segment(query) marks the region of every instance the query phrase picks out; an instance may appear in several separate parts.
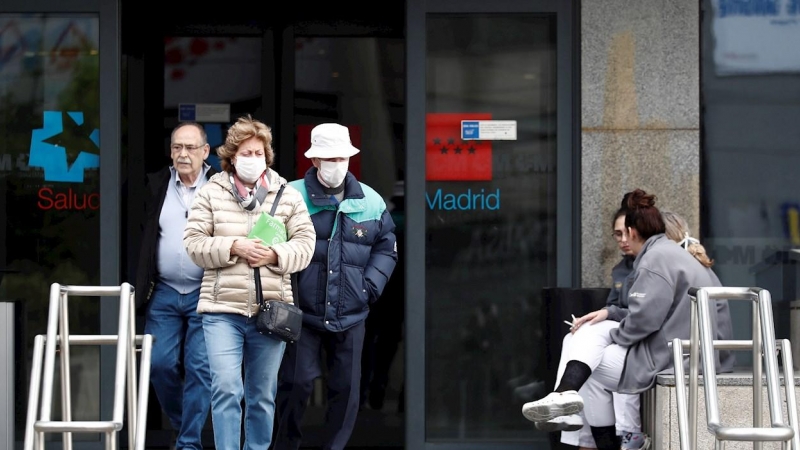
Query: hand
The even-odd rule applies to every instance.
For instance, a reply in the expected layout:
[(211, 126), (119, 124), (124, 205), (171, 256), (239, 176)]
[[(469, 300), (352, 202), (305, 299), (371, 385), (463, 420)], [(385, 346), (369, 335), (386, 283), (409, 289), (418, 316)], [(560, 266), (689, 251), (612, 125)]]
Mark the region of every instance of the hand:
[(591, 312), (583, 316), (576, 318), (570, 331), (573, 334), (578, 330), (581, 325), (585, 323), (594, 324), (602, 321), (607, 319), (608, 315), (608, 309), (602, 309), (595, 311)]
[(272, 252), (270, 248), (261, 243), (261, 239), (238, 239), (233, 244), (231, 248), (231, 253), (247, 260), (250, 265), (254, 267), (252, 263), (262, 260), (268, 256), (268, 252)]
[(271, 248), (267, 248), (266, 257), (254, 260), (248, 258), (247, 260), (251, 267), (259, 267), (267, 265), (277, 265), (278, 261), (277, 253), (273, 250)]

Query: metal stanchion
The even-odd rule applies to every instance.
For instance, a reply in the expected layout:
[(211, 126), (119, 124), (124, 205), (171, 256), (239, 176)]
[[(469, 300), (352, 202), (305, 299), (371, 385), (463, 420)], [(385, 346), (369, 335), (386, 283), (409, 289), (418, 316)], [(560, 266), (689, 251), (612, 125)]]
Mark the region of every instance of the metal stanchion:
[(0, 361), (1, 368), (0, 373), (0, 447), (10, 449), (14, 448), (15, 437), (14, 433), (15, 421), (15, 370), (16, 366), (15, 357), (15, 306), (13, 302), (1, 301), (0, 306), (0, 329), (4, 330), (0, 334)]
[[(702, 362), (705, 400), (708, 431), (714, 435), (716, 449), (723, 448), (726, 441), (748, 441), (753, 443), (754, 450), (762, 448), (764, 442), (781, 442), (784, 449), (791, 445), (794, 450), (800, 450), (797, 407), (795, 403), (791, 348), (790, 342), (783, 339), (779, 344), (775, 338), (770, 294), (767, 290), (754, 287), (749, 288), (727, 287), (689, 288), (691, 302), (691, 329), (689, 341), (673, 340), (672, 347), (676, 379), (680, 444), (682, 450), (694, 450), (697, 446), (697, 414), (699, 370), (699, 355), (703, 355)], [(732, 427), (723, 423), (720, 416), (716, 377), (714, 351), (722, 349), (742, 349), (751, 348), (753, 352), (753, 427)], [(714, 341), (710, 300), (741, 300), (753, 302), (753, 338), (749, 341)], [(789, 420), (787, 425), (782, 413), (782, 402), (779, 385), (777, 354), (777, 348), (782, 348), (787, 406)], [(770, 417), (770, 424), (764, 427), (761, 411), (762, 397), (762, 376), (766, 379)], [(689, 349), (689, 395), (686, 399), (683, 365), (683, 353), (684, 349)]]

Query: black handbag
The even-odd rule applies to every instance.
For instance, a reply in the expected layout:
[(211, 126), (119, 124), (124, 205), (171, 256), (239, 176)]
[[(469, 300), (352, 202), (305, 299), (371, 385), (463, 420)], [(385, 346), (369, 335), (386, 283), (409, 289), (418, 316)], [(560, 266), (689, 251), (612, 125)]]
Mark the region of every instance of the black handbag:
[(257, 316), (256, 327), (261, 334), (270, 336), (284, 341), (290, 343), (297, 341), (300, 337), (302, 328), (302, 312), (295, 304), (286, 302), (281, 300), (274, 300), (264, 301), (261, 286), (259, 268), (254, 269), (256, 289), (256, 296), (260, 306), (259, 312)]
[[(256, 326), (259, 333), (290, 343), (296, 342), (300, 338), (302, 327), (302, 311), (295, 304), (286, 302), (281, 300), (274, 300), (264, 301), (259, 267), (254, 267), (254, 273), (256, 296), (260, 309), (256, 319)], [(270, 215), (274, 216), (277, 205), (285, 185), (282, 185), (277, 194), (271, 209)], [(283, 287), (281, 287), (281, 293), (283, 298)]]

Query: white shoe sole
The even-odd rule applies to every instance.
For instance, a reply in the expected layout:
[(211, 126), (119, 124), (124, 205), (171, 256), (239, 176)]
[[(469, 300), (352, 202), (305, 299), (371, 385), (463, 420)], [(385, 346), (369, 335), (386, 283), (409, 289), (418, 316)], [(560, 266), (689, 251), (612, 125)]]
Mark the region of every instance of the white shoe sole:
[(571, 431), (577, 431), (583, 428), (582, 424), (571, 423), (561, 422), (554, 422), (549, 421), (545, 422), (536, 422), (535, 426), (538, 430), (546, 432)]
[(535, 422), (546, 422), (557, 417), (576, 414), (580, 413), (583, 409), (583, 401), (569, 401), (559, 404), (531, 405), (525, 405), (522, 412), (526, 419)]
[[(650, 437), (649, 436), (645, 436), (644, 442), (642, 446), (637, 449), (638, 450), (650, 450), (651, 448), (652, 442)], [(623, 450), (627, 450), (625, 449), (620, 449)]]

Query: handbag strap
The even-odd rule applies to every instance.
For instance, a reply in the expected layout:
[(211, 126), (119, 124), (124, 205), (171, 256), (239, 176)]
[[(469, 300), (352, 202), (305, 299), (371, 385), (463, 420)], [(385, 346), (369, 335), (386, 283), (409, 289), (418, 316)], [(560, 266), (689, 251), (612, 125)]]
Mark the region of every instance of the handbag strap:
[(279, 189), (276, 195), (274, 200), (269, 214), (273, 217), (275, 213), (279, 202), (279, 200), (283, 192), (286, 185), (282, 184)]
[[(257, 303), (263, 308), (265, 308), (265, 303), (263, 298), (263, 294), (259, 267), (255, 267), (253, 270), (254, 272), (254, 276), (256, 295)], [(273, 202), (270, 212), (270, 216), (274, 216), (281, 196), (283, 192), (286, 185), (282, 183)]]

